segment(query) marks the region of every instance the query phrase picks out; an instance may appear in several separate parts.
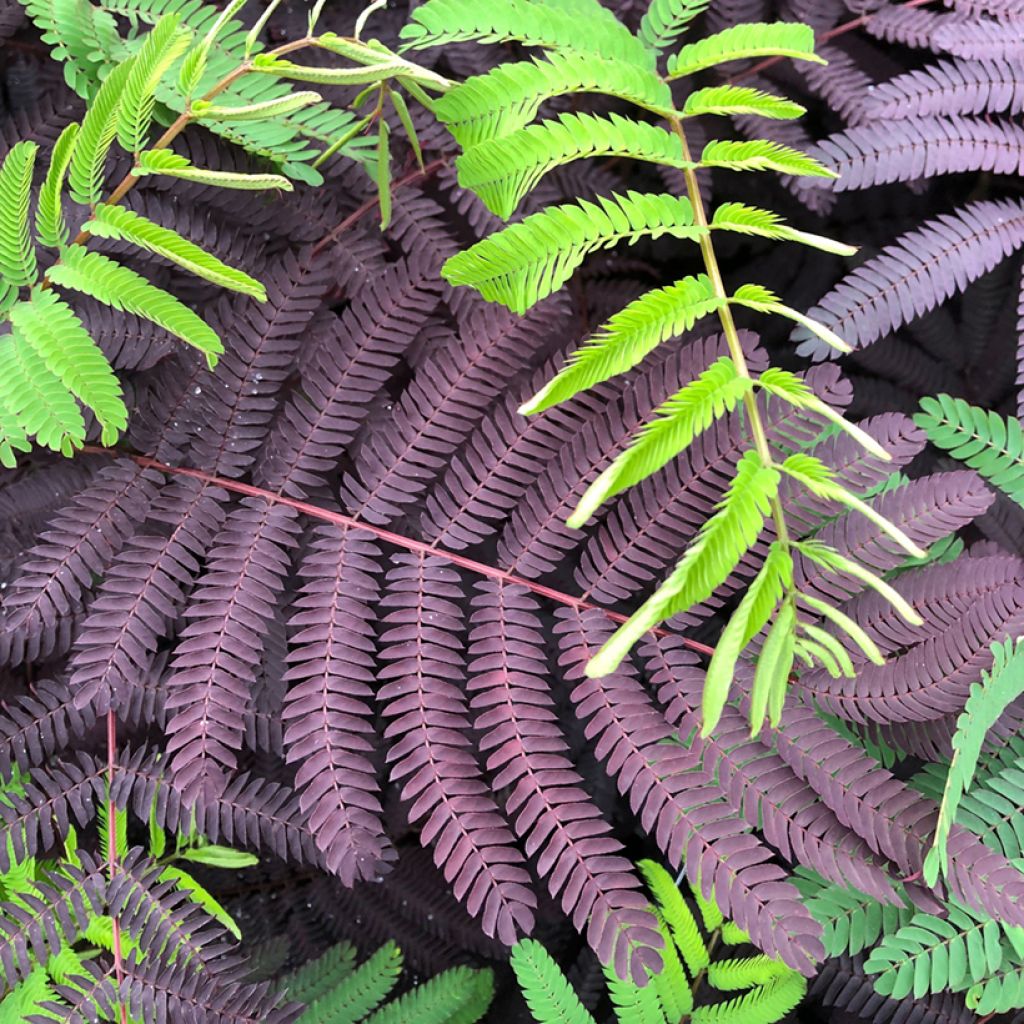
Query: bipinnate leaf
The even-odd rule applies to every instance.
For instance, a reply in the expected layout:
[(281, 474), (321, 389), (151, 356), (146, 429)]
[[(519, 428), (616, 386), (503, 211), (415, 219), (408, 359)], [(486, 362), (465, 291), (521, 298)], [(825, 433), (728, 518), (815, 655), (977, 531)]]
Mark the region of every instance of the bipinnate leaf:
[(219, 337), (205, 321), (171, 294), (155, 286), (135, 271), (98, 252), (88, 250), (81, 246), (73, 246), (62, 250), (61, 260), (48, 271), (50, 279), (57, 285), (84, 293), (113, 308), (127, 311), (156, 323), (170, 333), (203, 352), (212, 370), (224, 349)]
[(93, 209), (93, 218), (84, 225), (85, 230), (98, 237), (127, 241), (168, 260), (196, 275), (225, 288), (253, 296), (260, 301), (266, 301), (266, 291), (260, 283), (244, 272), (228, 266), (214, 256), (172, 230), (156, 224), (143, 216), (123, 207), (99, 204)]
[(531, 939), (522, 939), (513, 947), (510, 962), (531, 1013), (538, 1024), (595, 1024), (594, 1019), (580, 1001), (572, 987), (565, 978), (556, 962), (538, 941)]
[(707, 599), (732, 571), (744, 553), (755, 543), (770, 509), (770, 503), (777, 493), (780, 477), (778, 469), (763, 464), (755, 451), (747, 450), (738, 464), (735, 477), (713, 516), (706, 521), (672, 573), (650, 598), (616, 632), (587, 666), (587, 674), (598, 678), (614, 670), (641, 636), (661, 622)]
[(29, 225), (29, 208), (32, 177), (38, 146), (31, 142), (20, 142), (11, 148), (0, 168), (0, 276), (8, 286), (19, 287), (31, 285), (37, 278), (37, 263)]
[(711, 228), (785, 241), (791, 241), (837, 255), (846, 256), (854, 255), (857, 251), (856, 247), (818, 235), (796, 229), (784, 223), (780, 215), (770, 211), (737, 202), (725, 202), (716, 208), (711, 218)]
[(744, 23), (727, 28), (715, 34), (685, 46), (668, 60), (668, 74), (670, 78), (684, 77), (728, 61), (743, 59), (756, 59), (780, 56), (822, 64), (826, 61), (814, 54), (814, 32), (810, 26), (798, 23)]
[(739, 374), (731, 357), (722, 357), (658, 408), (653, 419), (643, 427), (630, 445), (588, 488), (568, 521), (568, 525), (579, 528), (602, 503), (656, 472), (690, 445), (694, 437), (734, 408), (754, 387), (749, 376)]

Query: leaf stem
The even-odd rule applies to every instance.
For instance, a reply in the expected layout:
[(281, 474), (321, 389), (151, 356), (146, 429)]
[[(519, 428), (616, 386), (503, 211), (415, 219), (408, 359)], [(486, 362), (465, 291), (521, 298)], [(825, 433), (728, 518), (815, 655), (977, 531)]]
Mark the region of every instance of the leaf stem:
[[(718, 308), (718, 314), (732, 359), (740, 376), (752, 379), (743, 351), (716, 256), (699, 184), (681, 119), (675, 116), (670, 119), (671, 127), (681, 142), (684, 165), (692, 165), (683, 170), (689, 200), (692, 204), (695, 223), (704, 229), (699, 239), (699, 245), (706, 271), (711, 281), (715, 296), (722, 300)], [(775, 465), (754, 392), (750, 391), (742, 398), (750, 427), (753, 443), (762, 463), (767, 468)], [(771, 510), (778, 542), (788, 551), (790, 539), (781, 502), (777, 496), (771, 500)]]

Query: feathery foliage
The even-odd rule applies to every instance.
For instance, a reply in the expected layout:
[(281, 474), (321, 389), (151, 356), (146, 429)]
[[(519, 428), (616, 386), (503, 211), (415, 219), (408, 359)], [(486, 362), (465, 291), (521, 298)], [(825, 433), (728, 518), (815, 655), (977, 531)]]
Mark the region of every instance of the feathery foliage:
[[(661, 971), (651, 975), (646, 986), (618, 978), (611, 969), (605, 968), (605, 978), (618, 1024), (675, 1024), (682, 1019), (709, 1024), (775, 1024), (798, 1004), (806, 991), (806, 980), (795, 971), (762, 954), (713, 960), (711, 955), (719, 943), (729, 948), (749, 941), (741, 931), (725, 921), (715, 905), (695, 891), (690, 895), (699, 910), (703, 928), (671, 875), (658, 863), (645, 861), (638, 865), (651, 891), (667, 950), (671, 950)], [(531, 1014), (538, 1024), (595, 1024), (593, 1019), (551, 956), (538, 941), (524, 938), (512, 950), (511, 962)], [(703, 992), (698, 1006), (695, 999), (704, 983), (726, 998), (708, 1003)]]
[[(670, 81), (737, 59), (789, 57), (819, 64), (811, 27), (799, 23), (741, 24), (686, 44), (668, 56), (664, 75), (657, 70), (662, 50), (669, 48), (706, 5), (675, 0), (654, 0), (634, 36), (595, 0), (548, 3), (538, 0), (499, 0), (479, 14), (457, 0), (426, 0), (403, 32), (408, 47), (421, 48), (451, 41), (520, 41), (545, 47), (547, 60), (506, 64), (451, 88), (437, 107), (463, 150), (457, 161), (459, 185), (476, 193), (489, 211), (507, 220), (548, 173), (564, 163), (607, 156), (676, 169), (686, 181), (686, 196), (632, 193), (545, 207), (447, 259), (442, 272), (448, 283), (473, 287), (482, 297), (522, 314), (567, 282), (590, 254), (626, 242), (668, 236), (698, 244), (706, 272), (645, 293), (602, 325), (520, 412), (538, 414), (637, 366), (658, 346), (716, 313), (728, 339), (728, 354), (660, 407), (623, 453), (594, 481), (565, 522), (579, 529), (611, 498), (651, 477), (688, 450), (716, 421), (742, 404), (751, 444), (719, 509), (705, 524), (675, 570), (588, 663), (591, 676), (613, 673), (639, 637), (664, 620), (709, 599), (755, 544), (770, 520), (778, 540), (749, 601), (744, 603), (710, 672), (703, 733), (713, 728), (726, 704), (738, 659), (762, 628), (770, 628), (752, 710), (755, 731), (766, 714), (776, 724), (794, 656), (850, 676), (854, 666), (845, 644), (863, 652), (866, 637), (850, 618), (814, 596), (797, 615), (793, 552), (777, 487), (784, 471), (820, 497), (838, 501), (879, 518), (836, 480), (798, 474), (772, 453), (756, 396), (759, 389), (837, 421), (832, 412), (794, 377), (770, 370), (758, 377), (747, 366), (730, 308), (737, 305), (794, 320), (840, 350), (850, 350), (836, 333), (780, 302), (768, 289), (750, 283), (726, 292), (715, 254), (712, 230), (775, 238), (838, 253), (850, 248), (785, 226), (776, 214), (735, 203), (722, 204), (709, 219), (695, 172), (713, 168), (832, 178), (836, 173), (806, 153), (771, 139), (711, 140), (695, 160), (690, 152), (685, 120), (700, 113), (794, 119), (803, 108), (756, 88), (727, 85), (693, 90), (680, 111), (665, 92)], [(534, 122), (545, 98), (596, 90), (634, 106), (634, 115), (561, 114)], [(589, 78), (580, 68), (581, 57), (590, 53), (615, 64), (602, 79), (600, 63)], [(925, 554), (900, 531), (888, 531), (915, 558)], [(821, 620), (839, 629), (841, 640), (819, 626)], [(571, 29), (565, 19), (570, 10), (578, 16)], [(869, 438), (871, 453), (888, 456)]]

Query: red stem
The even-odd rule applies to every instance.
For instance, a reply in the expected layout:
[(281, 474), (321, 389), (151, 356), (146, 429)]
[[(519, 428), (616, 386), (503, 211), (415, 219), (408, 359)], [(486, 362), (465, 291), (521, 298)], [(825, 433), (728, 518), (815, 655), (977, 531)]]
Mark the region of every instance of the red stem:
[[(106, 718), (107, 748), (107, 860), (109, 880), (113, 884), (118, 868), (116, 809), (112, 798), (116, 760), (116, 718), (113, 710), (108, 710)], [(124, 973), (120, 922), (118, 916), (112, 916), (112, 940), (115, 974), (118, 990), (118, 1000), (120, 1024), (127, 1024), (127, 1010), (121, 996)]]
[[(286, 506), (311, 517), (340, 526), (365, 531), (386, 542), (410, 551), (441, 558), (472, 573), (508, 584), (521, 586), (551, 601), (577, 609), (599, 611), (615, 622), (625, 623), (629, 616), (613, 612), (593, 603), (456, 553), (437, 548), (425, 542), (404, 536), (351, 517), (248, 484), (218, 477), (200, 470), (183, 467), (173, 467), (146, 456), (135, 455), (107, 448), (89, 445), (82, 448), (83, 452), (130, 459), (140, 466), (171, 475), (186, 476), (228, 491)], [(714, 647), (683, 637), (678, 637), (688, 648), (708, 656), (714, 655)], [(678, 636), (678, 634), (658, 629), (650, 631), (657, 636)]]

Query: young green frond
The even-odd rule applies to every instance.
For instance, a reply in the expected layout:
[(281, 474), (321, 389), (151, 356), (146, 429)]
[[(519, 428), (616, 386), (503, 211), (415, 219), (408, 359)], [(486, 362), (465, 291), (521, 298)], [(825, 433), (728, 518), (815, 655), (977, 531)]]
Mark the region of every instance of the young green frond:
[(537, 1024), (595, 1024), (594, 1019), (583, 1005), (554, 960), (540, 943), (531, 939), (522, 939), (512, 949), (510, 961), (528, 1007)]
[(543, 59), (502, 64), (453, 88), (435, 102), (434, 113), (447, 127), (458, 143), (466, 150), (487, 140), (507, 136), (533, 121), (542, 103), (562, 94), (594, 92), (615, 97), (649, 110), (672, 110), (672, 97), (670, 87), (651, 71), (624, 61), (573, 52), (551, 52)]
[(42, 356), (17, 330), (0, 340), (0, 402), (15, 420), (16, 430), (36, 440), (38, 444), (68, 456), (85, 441), (85, 424), (80, 408), (64, 384), (47, 366)]
[(746, 23), (733, 26), (684, 47), (667, 61), (669, 79), (689, 76), (697, 72), (731, 60), (785, 57), (823, 64), (828, 63), (814, 53), (814, 33), (811, 27), (803, 23)]
[(538, 394), (519, 409), (522, 415), (532, 415), (567, 400), (581, 391), (630, 369), (661, 343), (692, 328), (697, 321), (717, 309), (722, 300), (715, 295), (710, 278), (703, 274), (695, 277), (686, 277), (666, 287), (649, 291), (613, 316), (577, 350), (571, 354), (565, 366)]
[(801, 105), (781, 97), (754, 88), (730, 85), (700, 88), (687, 96), (682, 111), (683, 116), (714, 115), (728, 116), (741, 115), (751, 115), (774, 119), (793, 119), (801, 116), (807, 111)]
[(460, 155), (456, 161), (459, 184), (478, 195), (490, 211), (506, 220), (513, 214), (521, 201), (547, 173), (559, 166), (583, 158), (611, 156), (635, 159), (677, 168), (689, 165), (683, 160), (681, 143), (677, 136), (658, 126), (612, 114), (608, 117), (589, 114), (562, 114), (555, 118), (522, 128), (501, 138), (484, 141)]
[(38, 270), (34, 246), (30, 235), (29, 216), (32, 178), (38, 146), (31, 142), (20, 142), (11, 148), (0, 168), (0, 275), (9, 286), (18, 287), (31, 285), (37, 278)]
[(813, 494), (826, 500), (836, 501), (862, 514), (900, 545), (911, 557), (920, 558), (926, 557), (926, 553), (900, 528), (880, 514), (870, 505), (853, 495), (837, 482), (834, 472), (820, 460), (805, 453), (793, 453), (779, 467), (781, 471), (799, 482)]
[(799, 243), (840, 256), (851, 256), (857, 252), (857, 248), (816, 234), (801, 231), (786, 225), (777, 213), (735, 202), (725, 202), (716, 209), (711, 220), (711, 228), (731, 231), (737, 233)]
[(374, 180), (376, 185), (380, 215), (381, 230), (386, 230), (391, 221), (392, 207), (391, 184), (392, 180), (391, 161), (389, 142), (389, 130), (386, 120), (380, 118), (378, 126), (378, 138), (374, 171)]
[(252, 174), (216, 171), (194, 166), (183, 156), (168, 150), (149, 150), (139, 153), (133, 172), (137, 177), (155, 174), (178, 178), (209, 186), (254, 191), (277, 189), (290, 192), (294, 187), (290, 180), (280, 175), (272, 174)]
[(471, 247), (447, 259), (441, 274), (452, 285), (470, 285), (487, 300), (500, 302), (513, 311), (521, 314), (562, 286), (589, 254), (626, 240), (634, 242), (644, 236), (655, 238), (665, 235), (696, 240), (707, 230), (694, 224), (692, 205), (686, 198), (655, 194), (629, 193), (625, 196), (600, 197), (596, 202), (585, 201), (550, 207), (485, 238)]
[(389, 1002), (364, 1019), (365, 1024), (475, 1024), (486, 1012), (490, 1005), (494, 991), (493, 972), (489, 969), (473, 969), (461, 966), (449, 969), (417, 985), (400, 997)]
[(322, 100), (321, 94), (311, 91), (299, 91), (269, 100), (238, 106), (227, 106), (215, 104), (209, 101), (195, 101), (192, 106), (192, 115), (201, 121), (262, 121), (293, 113)]
[(780, 472), (773, 466), (764, 466), (755, 450), (747, 450), (738, 464), (735, 477), (713, 516), (705, 522), (673, 572), (655, 592), (616, 632), (587, 665), (587, 675), (598, 678), (614, 671), (640, 637), (663, 621), (707, 599), (734, 569), (742, 556), (757, 540), (778, 490)]
[(172, 295), (152, 284), (135, 271), (114, 261), (101, 253), (90, 251), (79, 245), (63, 249), (60, 262), (54, 265), (48, 273), (53, 284), (84, 293), (113, 308), (127, 311), (158, 324), (174, 336), (202, 351), (212, 369), (224, 348), (217, 334), (195, 313)]
[(924, 411), (914, 417), (916, 423), (925, 430), (931, 442), (974, 469), (1018, 504), (1024, 507), (1024, 428), (1017, 417), (1007, 417), (971, 405), (964, 400), (941, 394), (934, 398), (925, 398), (920, 402)]
[(730, 618), (717, 643), (707, 673), (702, 702), (702, 735), (708, 735), (715, 727), (728, 700), (737, 660), (749, 643), (767, 624), (783, 595), (793, 587), (793, 563), (788, 548), (776, 540), (770, 547), (764, 563)]
[(947, 840), (962, 797), (970, 789), (987, 734), (1010, 704), (1024, 693), (1024, 640), (1011, 638), (992, 645), (993, 663), (992, 669), (982, 672), (982, 681), (973, 685), (963, 710), (958, 719), (952, 742), (953, 754), (942, 797), (933, 845), (925, 860), (923, 875), (929, 885), (935, 885), (939, 875), (948, 870)]
[(268, 75), (279, 78), (325, 85), (348, 86), (374, 84), (395, 78), (405, 70), (405, 62), (386, 60), (376, 64), (351, 68), (324, 67), (299, 65), (287, 60), (265, 54), (255, 57), (251, 70), (255, 73)]
[(878, 665), (885, 664), (885, 659), (875, 642), (860, 625), (840, 610), (812, 595), (800, 592), (797, 596), (799, 600), (845, 633), (860, 649), (871, 662)]
[(344, 37), (328, 32), (315, 38), (314, 45), (342, 56), (364, 66), (378, 64), (385, 60), (389, 63), (398, 66), (394, 76), (411, 91), (417, 89), (428, 89), (442, 93), (452, 87), (454, 83), (432, 70), (410, 61), (393, 52), (376, 39), (365, 42)]
[(696, 1007), (690, 1019), (691, 1024), (773, 1024), (785, 1017), (803, 1000), (807, 990), (807, 980), (795, 971), (788, 971), (785, 975), (732, 999), (710, 1005)]
[(134, 66), (135, 58), (131, 57), (114, 67), (100, 86), (87, 109), (73, 150), (69, 167), (69, 185), (71, 198), (80, 205), (91, 206), (100, 201), (104, 166), (117, 129), (118, 109), (127, 80)]
[(785, 601), (770, 628), (757, 661), (751, 693), (749, 718), (751, 725), (751, 737), (757, 737), (767, 715), (773, 727), (777, 724), (788, 686), (795, 655), (796, 633), (796, 613), (792, 601)]
[(696, 920), (674, 879), (664, 867), (651, 860), (638, 861), (637, 866), (668, 926), (671, 936), (691, 974), (695, 976), (708, 967), (710, 956)]
[(250, 295), (260, 301), (266, 301), (265, 289), (260, 283), (240, 270), (228, 266), (214, 256), (170, 229), (163, 227), (128, 209), (100, 203), (95, 207), (92, 218), (82, 227), (95, 236), (126, 241), (162, 257), (190, 272), (222, 287)]
[(28, 301), (18, 303), (11, 309), (10, 316), (13, 327), (21, 338), (36, 351), (50, 371), (57, 376), (68, 390), (94, 412), (103, 429), (103, 444), (112, 444), (127, 424), (127, 410), (122, 399), (121, 387), (108, 362), (71, 308), (52, 291), (35, 290)]
[(403, 961), (402, 954), (394, 942), (388, 942), (377, 950), (374, 954), (344, 977), (339, 983), (330, 988), (309, 1005), (298, 1022), (308, 1021), (312, 1024), (333, 1020), (348, 1021), (360, 1021), (374, 1010), (387, 996), (396, 984), (401, 973)]
[(794, 548), (827, 572), (849, 575), (873, 589), (888, 601), (906, 621), (914, 625), (921, 625), (924, 621), (920, 615), (896, 590), (883, 579), (853, 560), (847, 557), (828, 545), (816, 540), (805, 540), (793, 543)]
[(855, 675), (855, 668), (847, 650), (834, 635), (829, 633), (814, 623), (803, 621), (798, 618), (797, 623), (798, 638), (797, 643), (815, 659), (825, 666), (834, 679), (843, 676), (852, 679)]
[[(18, 418), (14, 411), (6, 406), (0, 394), (0, 466), (10, 469), (16, 468), (16, 451), (28, 452), (32, 449), (25, 431), (19, 423)], [(0, 346), (10, 343), (8, 340), (0, 341)]]
[(738, 141), (721, 140), (709, 142), (705, 147), (699, 162), (701, 167), (715, 167), (737, 171), (751, 171), (772, 170), (786, 175), (837, 178), (837, 174), (812, 157), (800, 151), (782, 144), (763, 140)]
[(59, 248), (68, 241), (68, 231), (63, 214), (62, 195), (65, 179), (79, 130), (79, 123), (73, 122), (65, 127), (54, 146), (47, 174), (39, 193), (35, 219), (36, 233), (40, 244), (52, 248)]
[(656, 472), (689, 446), (695, 436), (705, 430), (717, 419), (731, 411), (752, 389), (753, 383), (749, 377), (740, 375), (731, 357), (723, 356), (658, 408), (653, 419), (642, 427), (633, 441), (588, 488), (568, 521), (569, 526), (580, 528), (602, 503)]
[(617, 1024), (666, 1024), (656, 987), (652, 984), (641, 987), (630, 980), (618, 979), (613, 967), (603, 966), (608, 992)]
[(505, 0), (500, 3), (483, 4), (476, 0), (428, 0), (416, 7), (400, 34), (403, 43), (402, 50), (419, 49), (448, 43), (474, 40), (486, 43), (520, 42), (525, 45), (557, 50), (567, 50), (628, 61), (649, 69), (654, 68), (654, 54), (621, 23), (610, 10), (595, 0)]
[(143, 149), (147, 142), (154, 109), (156, 88), (163, 76), (188, 47), (191, 39), (191, 32), (181, 26), (179, 17), (175, 14), (166, 14), (157, 23), (136, 53), (131, 69), (125, 80), (117, 112), (117, 134), (120, 145), (129, 153), (136, 153)]
[(638, 35), (647, 46), (656, 51), (663, 51), (671, 45), (686, 31), (689, 24), (709, 6), (711, 0), (651, 0), (641, 20)]

